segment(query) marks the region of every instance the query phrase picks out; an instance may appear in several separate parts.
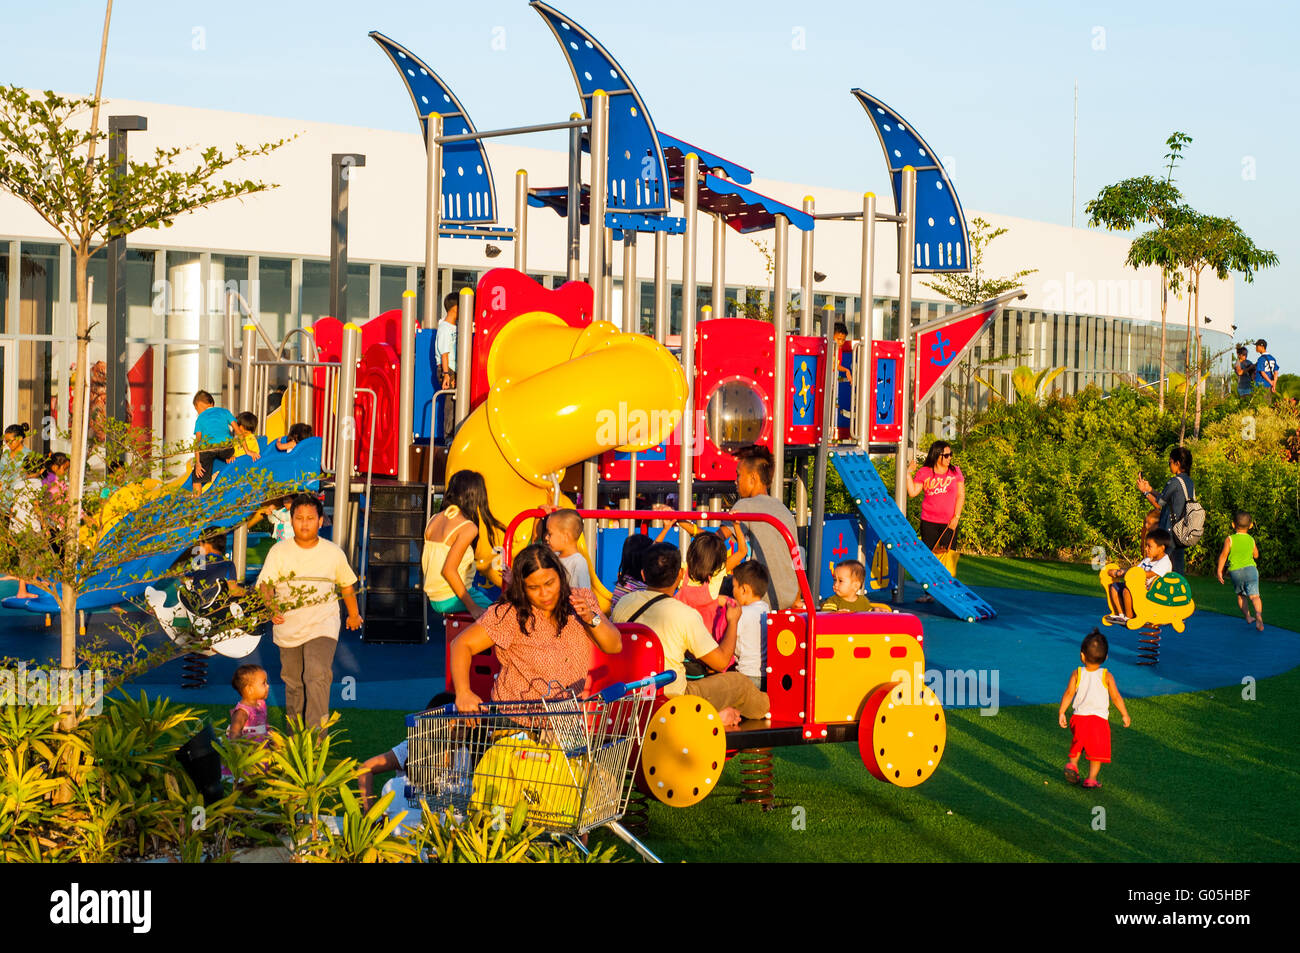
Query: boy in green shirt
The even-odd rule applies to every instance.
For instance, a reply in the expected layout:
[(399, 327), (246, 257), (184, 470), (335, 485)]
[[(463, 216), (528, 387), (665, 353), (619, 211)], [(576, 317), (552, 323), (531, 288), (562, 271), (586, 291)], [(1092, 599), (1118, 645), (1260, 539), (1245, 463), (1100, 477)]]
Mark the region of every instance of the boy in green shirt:
[[(1234, 532), (1226, 537), (1218, 560), (1217, 575), (1219, 582), (1223, 585), (1225, 566), (1235, 589), (1239, 606), (1247, 623), (1253, 623), (1259, 631), (1263, 631), (1262, 604), (1259, 592), (1259, 577), (1256, 562), (1259, 556), (1258, 546), (1249, 531), (1254, 525), (1251, 517), (1246, 511), (1238, 511), (1233, 520)], [(1254, 610), (1254, 617), (1247, 605), (1247, 598)]]

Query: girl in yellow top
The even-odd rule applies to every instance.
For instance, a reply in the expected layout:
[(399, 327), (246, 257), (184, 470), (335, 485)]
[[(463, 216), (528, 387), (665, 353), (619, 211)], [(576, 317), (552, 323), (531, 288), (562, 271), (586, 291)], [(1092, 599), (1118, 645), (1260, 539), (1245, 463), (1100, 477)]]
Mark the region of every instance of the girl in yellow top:
[[(1249, 532), (1253, 527), (1253, 521), (1249, 513), (1239, 510), (1234, 517), (1234, 533), (1226, 537), (1218, 560), (1217, 571), (1218, 582), (1224, 584), (1225, 565), (1235, 590), (1239, 607), (1247, 623), (1253, 623), (1258, 631), (1263, 631), (1262, 604), (1259, 588), (1259, 576), (1256, 561), (1259, 557), (1259, 548)], [(1254, 610), (1254, 616), (1246, 605), (1248, 599)]]
[(432, 608), (439, 613), (466, 611), (476, 620), (491, 603), (490, 598), (473, 584), (475, 571), (474, 544), (481, 526), (486, 528), (490, 544), (495, 545), (495, 530), (506, 530), (490, 511), (485, 483), (481, 474), (471, 470), (462, 470), (452, 476), (443, 497), (443, 509), (431, 518), (425, 530), (422, 563), (425, 581), (424, 588)]

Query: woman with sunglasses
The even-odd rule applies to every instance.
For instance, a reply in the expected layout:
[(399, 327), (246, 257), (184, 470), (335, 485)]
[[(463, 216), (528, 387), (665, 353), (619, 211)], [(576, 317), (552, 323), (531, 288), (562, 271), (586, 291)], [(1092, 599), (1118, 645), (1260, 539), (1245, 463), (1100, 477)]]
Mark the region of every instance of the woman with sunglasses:
[[(914, 461), (910, 466), (907, 479), (907, 490), (910, 499), (924, 493), (920, 518), (919, 535), (924, 544), (932, 550), (951, 549), (965, 500), (964, 477), (959, 468), (951, 463), (953, 454), (950, 444), (937, 439), (929, 448), (924, 464), (919, 469)], [(919, 601), (926, 602), (933, 601), (933, 597), (924, 594)]]

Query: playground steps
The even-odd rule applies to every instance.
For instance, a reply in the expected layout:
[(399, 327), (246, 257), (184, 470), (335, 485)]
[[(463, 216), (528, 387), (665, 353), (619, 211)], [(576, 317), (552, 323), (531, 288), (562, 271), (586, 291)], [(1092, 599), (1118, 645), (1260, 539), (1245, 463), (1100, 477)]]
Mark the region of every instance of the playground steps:
[(973, 591), (952, 577), (936, 556), (924, 545), (882, 481), (868, 454), (860, 450), (831, 450), (829, 458), (842, 478), (860, 513), (884, 543), (888, 551), (933, 598), (959, 618), (971, 622), (995, 617), (996, 611)]
[(372, 643), (420, 644), (427, 641), (421, 567), (424, 522), (425, 488), (422, 484), (374, 483), (371, 488), (369, 535), (363, 544), (360, 561), (364, 567), (365, 601), (363, 640)]

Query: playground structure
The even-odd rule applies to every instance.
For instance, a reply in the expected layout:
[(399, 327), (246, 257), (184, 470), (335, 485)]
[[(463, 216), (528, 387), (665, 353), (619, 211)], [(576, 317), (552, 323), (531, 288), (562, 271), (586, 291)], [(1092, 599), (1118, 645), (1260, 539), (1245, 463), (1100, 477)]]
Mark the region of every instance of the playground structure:
[[(326, 317), (275, 342), (266, 337), (250, 304), (231, 290), (226, 299), (226, 402), (234, 409), (263, 409), (273, 388), (285, 388), (278, 412), (263, 422), (267, 438), (299, 421), (313, 426), (312, 464), (293, 471), (302, 482), (322, 473), (328, 486), (334, 539), (354, 557), (362, 580), (366, 641), (424, 641), (430, 609), (420, 589), (421, 532), (447, 479), (460, 468), (483, 472), (494, 510), (511, 523), (500, 558), (525, 541), (525, 519), (542, 505), (580, 503), (593, 579), (607, 578), (632, 521), (663, 519), (638, 501), (676, 496), (676, 514), (706, 523), (735, 519), (720, 504), (736, 474), (732, 451), (749, 443), (768, 447), (775, 458), (774, 495), (790, 494), (803, 540), (785, 538), (801, 578), (804, 612), (773, 612), (767, 621), (772, 719), (741, 727), (736, 745), (751, 754), (758, 801), (770, 776), (763, 753), (775, 744), (858, 739), (871, 773), (902, 786), (928, 778), (942, 753), (943, 711), (921, 685), (903, 686), (893, 675), (924, 663), (921, 624), (910, 614), (817, 614), (835, 560), (863, 553), (869, 591), (902, 600), (904, 570), (962, 620), (990, 618), (994, 610), (948, 574), (907, 524), (903, 480), (891, 497), (869, 455), (892, 453), (900, 475), (917, 447), (913, 412), (956, 364), (957, 359), (1017, 291), (918, 325), (912, 318), (912, 274), (966, 269), (967, 227), (955, 192), (934, 151), (897, 112), (861, 90), (852, 90), (885, 150), (895, 211), (883, 212), (869, 191), (860, 209), (817, 213), (811, 195), (797, 209), (750, 189), (750, 169), (659, 131), (627, 73), (592, 35), (551, 6), (531, 3), (561, 44), (583, 106), (572, 119), (480, 132), (449, 85), (411, 51), (380, 33), (370, 34), (400, 72), (417, 114), (427, 151), (424, 306), (408, 288), (401, 307), (357, 325)], [(862, 222), (861, 334), (839, 350), (828, 318), (814, 333), (814, 229), (826, 219)], [(459, 294), (456, 389), (439, 390), (435, 362), (440, 237), (513, 242), (514, 267), (495, 269)], [(514, 225), (497, 225), (498, 199), (485, 139), (557, 130), (569, 132), (569, 174), (564, 186), (531, 188), (524, 169), (515, 174)], [(745, 234), (772, 231), (775, 263), (773, 323), (723, 317), (726, 228)], [(529, 209), (549, 208), (567, 218), (567, 284), (549, 291), (526, 276)], [(875, 338), (872, 315), (877, 225), (897, 226), (901, 341)], [(713, 217), (711, 303), (699, 314), (687, 303), (673, 353), (667, 273), (670, 237), (681, 236), (683, 303), (697, 301), (696, 253), (700, 213)], [(654, 335), (642, 335), (630, 294), (613, 316), (613, 246), (623, 242), (623, 276), (634, 275), (638, 234), (654, 235)], [(330, 265), (335, 289), (346, 274), (346, 176), (336, 176)], [(800, 313), (796, 328), (787, 319), (790, 226), (800, 231)], [(827, 516), (823, 508), (828, 467), (840, 474), (858, 513)], [(499, 557), (481, 530), (475, 560), (486, 579), (499, 581)], [(925, 713), (926, 725), (893, 734), (907, 718), (878, 719), (882, 706)], [(246, 575), (249, 526), (233, 521), (236, 572)], [(167, 568), (150, 564), (116, 600), (138, 597)], [(858, 370), (848, 388), (836, 382), (839, 361)], [(587, 281), (579, 280), (583, 224), (587, 226)], [(447, 618), (448, 639), (469, 619)], [(583, 152), (591, 156), (588, 182), (581, 176)]]

